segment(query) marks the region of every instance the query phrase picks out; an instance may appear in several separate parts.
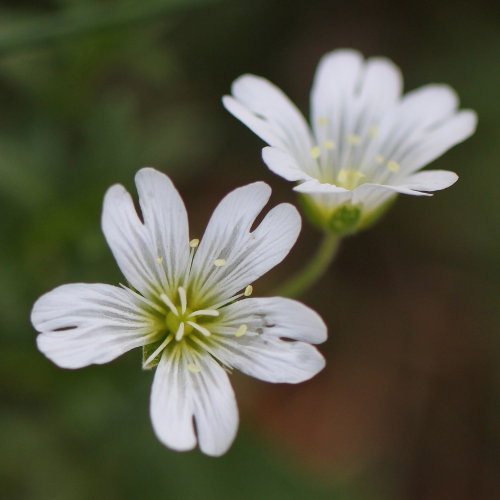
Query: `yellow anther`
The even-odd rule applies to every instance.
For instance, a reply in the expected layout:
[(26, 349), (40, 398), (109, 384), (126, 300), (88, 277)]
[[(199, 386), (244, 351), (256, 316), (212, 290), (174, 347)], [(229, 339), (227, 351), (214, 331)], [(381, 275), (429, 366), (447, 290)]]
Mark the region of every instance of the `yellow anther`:
[(163, 262), (163, 258), (161, 257), (157, 257), (156, 261), (159, 265), (160, 264)]
[(398, 163), (392, 160), (387, 163), (387, 168), (391, 171), (395, 173), (399, 171), (400, 169), (400, 167)]
[(348, 143), (349, 144), (354, 145), (358, 145), (361, 141), (361, 137), (357, 135), (353, 134), (348, 136), (347, 136), (346, 140)]
[(198, 239), (193, 239), (189, 242), (189, 246), (192, 248), (197, 248), (200, 242), (200, 240)]
[(245, 289), (244, 294), (244, 296), (248, 297), (252, 295), (253, 291), (253, 287), (252, 285), (248, 285)]
[(328, 150), (333, 150), (335, 148), (335, 144), (334, 142), (330, 140), (325, 140), (323, 144), (323, 147)]
[(199, 367), (194, 364), (188, 364), (187, 367), (188, 371), (195, 374), (200, 372), (201, 371)]
[(246, 324), (243, 324), (236, 330), (235, 335), (236, 337), (240, 337), (244, 335), (246, 332), (248, 328)]
[(324, 117), (319, 117), (317, 121), (318, 125), (323, 126), (324, 126), (328, 125), (329, 121), (328, 118)]
[(310, 154), (311, 158), (316, 159), (320, 157), (321, 153), (321, 151), (319, 147), (317, 146), (315, 146), (310, 149)]
[(368, 134), (370, 138), (373, 138), (377, 137), (379, 131), (377, 126), (374, 125), (370, 127), (368, 131)]
[(221, 267), (225, 265), (227, 260), (219, 258), (214, 261), (214, 266), (217, 267)]
[(375, 158), (376, 162), (380, 164), (384, 162), (385, 159), (383, 155), (379, 154), (377, 154)]

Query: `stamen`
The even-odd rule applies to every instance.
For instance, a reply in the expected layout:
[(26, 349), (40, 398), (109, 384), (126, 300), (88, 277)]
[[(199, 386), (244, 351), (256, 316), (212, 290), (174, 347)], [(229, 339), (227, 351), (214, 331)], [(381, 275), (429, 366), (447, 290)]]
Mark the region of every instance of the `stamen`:
[(324, 140), (323, 147), (327, 150), (333, 150), (335, 148), (335, 144), (334, 142), (330, 140), (326, 140), (325, 142)]
[(240, 337), (244, 335), (246, 332), (248, 328), (246, 324), (241, 324), (237, 330), (236, 329), (235, 335), (236, 337)]
[(158, 257), (156, 260), (156, 261), (158, 264), (162, 264), (163, 260), (163, 257)]
[(253, 291), (253, 289), (252, 285), (248, 285), (243, 293), (239, 293), (216, 304), (212, 305), (212, 309), (219, 309), (224, 306), (235, 301), (239, 298), (243, 296), (250, 296)]
[(214, 266), (217, 267), (221, 267), (225, 265), (227, 260), (219, 258), (214, 261)]
[(187, 307), (187, 298), (186, 291), (184, 287), (180, 286), (179, 288), (178, 286), (178, 291), (181, 304), (181, 312), (183, 315), (186, 311)]
[(179, 326), (175, 335), (175, 339), (176, 341), (180, 341), (182, 338), (184, 334), (185, 327), (184, 322), (180, 322)]
[(368, 134), (370, 138), (374, 138), (378, 136), (378, 127), (374, 125), (372, 125), (369, 129)]
[(375, 158), (376, 162), (380, 164), (384, 162), (385, 159), (383, 155), (379, 154), (377, 154)]
[(146, 360), (143, 364), (143, 368), (146, 368), (167, 345), (171, 342), (173, 337), (169, 335), (165, 339), (160, 345)]
[(175, 316), (178, 316), (178, 312), (177, 308), (166, 294), (162, 293), (160, 296), (160, 297), (163, 301), (169, 308)]
[(310, 149), (310, 155), (312, 159), (317, 159), (320, 157), (321, 153), (321, 151), (319, 147), (317, 146), (315, 146)]
[(193, 312), (188, 315), (188, 317), (205, 316), (211, 316), (215, 317), (219, 316), (220, 312), (214, 309), (201, 309), (203, 310), (198, 310)]
[(200, 240), (198, 239), (192, 239), (189, 243), (190, 251), (188, 263), (185, 269), (185, 272), (182, 281), (182, 286), (186, 286), (192, 265), (193, 259), (194, 259), (195, 251), (199, 244)]
[(347, 136), (346, 140), (348, 144), (354, 145), (358, 145), (361, 141), (361, 137), (358, 135), (352, 134), (348, 136)]
[(328, 125), (329, 121), (328, 118), (324, 117), (319, 117), (317, 121), (318, 125), (323, 126), (324, 126)]
[(392, 160), (387, 163), (387, 168), (391, 171), (395, 173), (399, 171), (400, 169), (400, 167), (398, 163)]
[(187, 367), (187, 368), (190, 372), (195, 374), (200, 372), (202, 370), (199, 367), (194, 364), (189, 364), (185, 366)]
[(211, 332), (206, 328), (192, 321), (187, 321), (187, 324), (191, 326), (199, 332), (205, 336), (208, 337), (211, 335)]

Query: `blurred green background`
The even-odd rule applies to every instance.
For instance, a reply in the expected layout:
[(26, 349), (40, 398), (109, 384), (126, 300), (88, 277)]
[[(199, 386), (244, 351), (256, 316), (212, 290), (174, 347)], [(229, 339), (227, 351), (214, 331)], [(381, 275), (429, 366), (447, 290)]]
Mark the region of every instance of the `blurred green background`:
[[(499, 377), (498, 305), (500, 108), (500, 21), (493, 3), (451, 1), (401, 3), (395, 0), (372, 2), (173, 0), (112, 1), (80, 0), (2, 0), (0, 4), (0, 389), (0, 495), (2, 499), (70, 500), (103, 499), (331, 499), (335, 500), (498, 499)], [(116, 181), (133, 190), (133, 175), (140, 166), (153, 165), (172, 176), (189, 206), (193, 237), (200, 235), (210, 212), (222, 195), (237, 186), (262, 178), (274, 187), (273, 201), (295, 201), (289, 184), (268, 172), (260, 159), (261, 142), (223, 109), (220, 100), (234, 78), (247, 71), (265, 76), (283, 88), (306, 111), (314, 69), (321, 54), (338, 47), (355, 47), (367, 55), (388, 55), (403, 69), (406, 90), (431, 82), (448, 82), (459, 92), (463, 106), (477, 110), (480, 124), (476, 135), (431, 165), (460, 173), (459, 183), (429, 199), (401, 197), (379, 226), (345, 241), (334, 267), (303, 300), (323, 314), (332, 335), (321, 349), (328, 359), (327, 369), (313, 381), (297, 386), (266, 384), (237, 375), (233, 377), (241, 412), (241, 429), (233, 447), (225, 457), (211, 460), (196, 451), (179, 455), (161, 446), (153, 435), (147, 410), (152, 373), (140, 371), (140, 352), (135, 350), (109, 365), (74, 371), (59, 370), (37, 351), (28, 313), (35, 298), (52, 288), (67, 282), (117, 282), (122, 279), (100, 232), (102, 194)], [(306, 224), (299, 243), (288, 260), (255, 285), (255, 295), (263, 295), (300, 266), (315, 247), (319, 235)]]

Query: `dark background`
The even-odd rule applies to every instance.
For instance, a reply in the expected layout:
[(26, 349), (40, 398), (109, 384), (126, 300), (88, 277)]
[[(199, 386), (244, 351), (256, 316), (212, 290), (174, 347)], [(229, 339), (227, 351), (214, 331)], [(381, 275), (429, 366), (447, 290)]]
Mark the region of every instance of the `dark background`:
[[(63, 0), (4, 1), (0, 3), (0, 211), (0, 496), (6, 499), (67, 500), (148, 498), (197, 499), (470, 500), (497, 498), (498, 483), (498, 295), (500, 234), (498, 230), (500, 42), (499, 12), (492, 2), (406, 2), (383, 0), (377, 2), (158, 0), (127, 1)], [(284, 89), (305, 113), (314, 69), (322, 54), (338, 47), (355, 47), (367, 55), (388, 55), (403, 69), (406, 90), (431, 82), (449, 82), (460, 95), (463, 107), (475, 109), (480, 117), (477, 134), (433, 163), (432, 168), (455, 170), (461, 177), (457, 185), (426, 200), (401, 196), (382, 222), (367, 232), (345, 240), (336, 263), (322, 281), (302, 299), (321, 313), (330, 327), (330, 338), (321, 348), (328, 360), (327, 369), (312, 381), (298, 386), (267, 384), (237, 375), (233, 377), (240, 405), (242, 426), (233, 448), (221, 459), (206, 458), (197, 451), (179, 455), (166, 449), (154, 438), (147, 411), (152, 373), (140, 371), (140, 351), (134, 351), (108, 365), (67, 372), (54, 366), (37, 351), (28, 313), (35, 298), (52, 288), (66, 282), (117, 282), (122, 279), (101, 234), (99, 222), (103, 192), (116, 181), (133, 190), (133, 175), (140, 166), (153, 165), (172, 176), (190, 210), (192, 237), (200, 236), (209, 214), (221, 196), (235, 187), (263, 178), (273, 186), (273, 201), (296, 201), (288, 183), (268, 172), (260, 158), (261, 141), (225, 111), (219, 101), (234, 78), (247, 71), (263, 75)], [(255, 295), (263, 295), (300, 266), (314, 250), (320, 236), (308, 224), (290, 258), (255, 285)]]

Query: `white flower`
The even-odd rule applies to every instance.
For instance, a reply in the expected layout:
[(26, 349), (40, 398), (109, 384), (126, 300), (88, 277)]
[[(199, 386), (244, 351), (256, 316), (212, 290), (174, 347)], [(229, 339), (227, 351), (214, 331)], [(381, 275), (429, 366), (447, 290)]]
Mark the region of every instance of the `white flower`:
[(369, 225), (397, 193), (430, 196), (427, 192), (447, 188), (458, 179), (455, 173), (441, 170), (417, 171), (472, 134), (476, 125), (476, 114), (469, 110), (457, 112), (458, 98), (454, 91), (446, 85), (430, 84), (401, 96), (402, 78), (399, 69), (388, 59), (375, 57), (365, 61), (358, 51), (343, 49), (326, 54), (319, 63), (311, 94), (311, 127), (307, 124), (302, 115), (282, 91), (267, 80), (253, 75), (242, 75), (232, 84), (232, 95), (223, 97), (225, 107), (271, 146), (263, 149), (263, 158), (270, 170), (290, 181), (300, 182), (294, 189), (305, 196), (309, 206), (325, 227), (332, 220), (332, 230), (345, 228), (353, 230)]
[(149, 368), (157, 365), (152, 389), (150, 411), (153, 426), (159, 441), (176, 450), (190, 450), (198, 444), (204, 453), (215, 456), (223, 454), (233, 441), (238, 425), (238, 413), (234, 395), (226, 372), (234, 368), (264, 381), (296, 383), (309, 379), (324, 367), (324, 359), (312, 344), (326, 340), (326, 326), (316, 313), (299, 302), (284, 298), (247, 298), (252, 292), (251, 283), (277, 264), (288, 254), (300, 231), (300, 217), (293, 205), (281, 204), (273, 208), (254, 229), (255, 220), (270, 197), (270, 188), (261, 181), (235, 190), (221, 201), (212, 216), (202, 240), (189, 240), (188, 220), (183, 201), (168, 177), (151, 168), (143, 168), (135, 177), (143, 220), (137, 214), (131, 197), (122, 185), (112, 186), (105, 196), (102, 219), (103, 232), (121, 270), (129, 283), (129, 287), (82, 283), (63, 285), (45, 294), (35, 303), (31, 318), (34, 326), (41, 333), (37, 339), (38, 348), (58, 366), (72, 369), (109, 362), (133, 348), (143, 346), (143, 367)]

